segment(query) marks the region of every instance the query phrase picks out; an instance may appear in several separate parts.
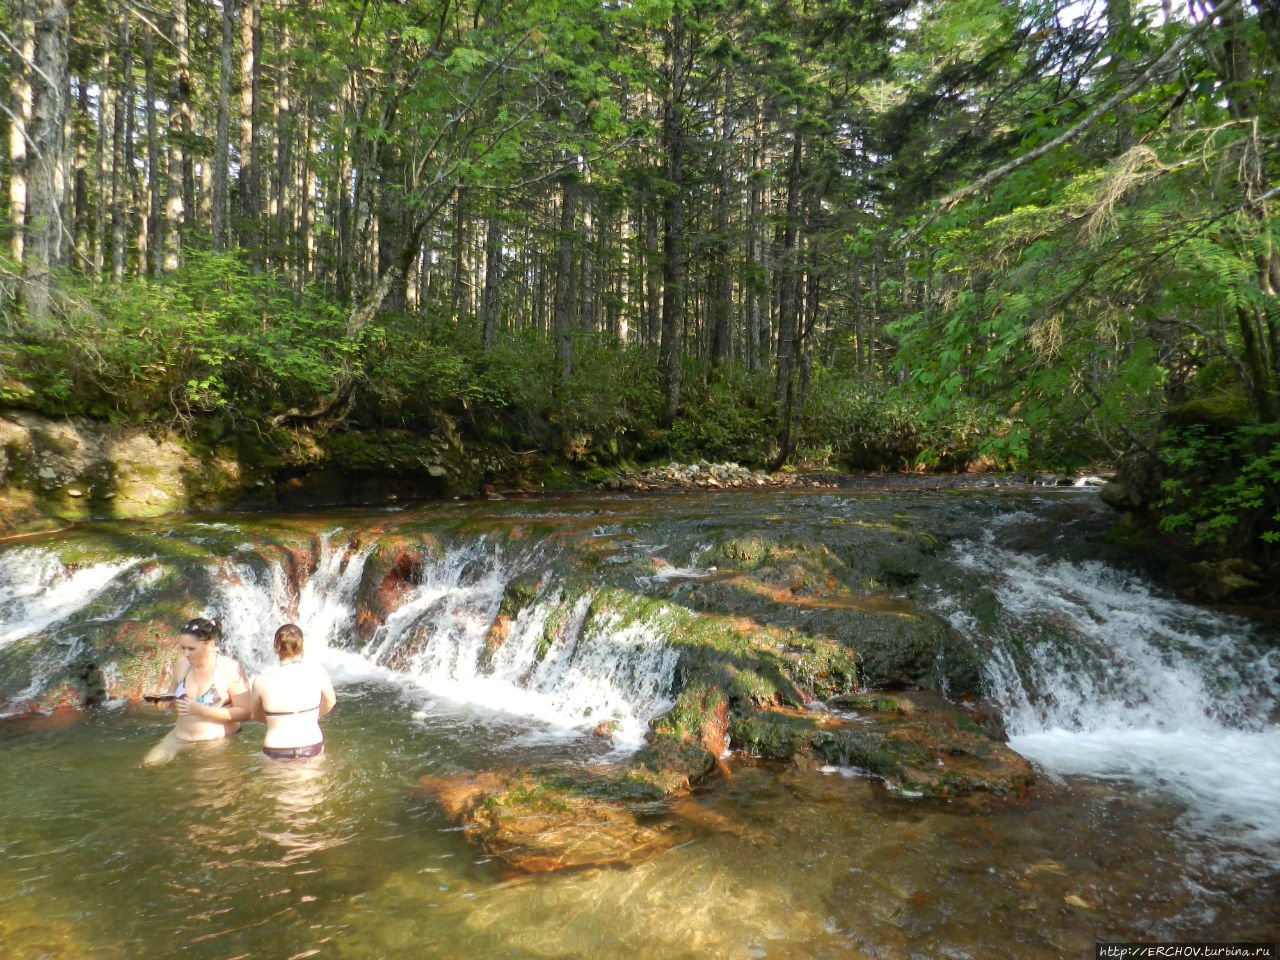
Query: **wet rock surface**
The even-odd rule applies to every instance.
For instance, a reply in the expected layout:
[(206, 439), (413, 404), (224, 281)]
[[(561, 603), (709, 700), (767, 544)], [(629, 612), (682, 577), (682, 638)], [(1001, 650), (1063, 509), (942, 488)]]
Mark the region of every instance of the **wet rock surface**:
[[(847, 493), (801, 487), (758, 494), (670, 493), (641, 498), (593, 497), (447, 505), (395, 513), (85, 526), (50, 542), (68, 571), (112, 559), (145, 557), (76, 620), (35, 631), (14, 648), (0, 648), (0, 706), (11, 711), (137, 695), (159, 682), (178, 624), (189, 616), (215, 613), (229, 581), (280, 579), (286, 596), (297, 597), (311, 579), (351, 570), (351, 630), (330, 642), (360, 650), (377, 664), (408, 673), (450, 660), (441, 647), (475, 635), (481, 674), (509, 661), (515, 682), (571, 675), (572, 658), (598, 649), (617, 660), (617, 683), (657, 662), (641, 637), (657, 637), (671, 678), (640, 750), (618, 764), (543, 766), (468, 774), (423, 783), (482, 849), (517, 869), (537, 872), (561, 867), (634, 863), (682, 837), (666, 812), (714, 773), (727, 749), (787, 762), (859, 768), (905, 795), (954, 796), (972, 792), (1014, 796), (1031, 784), (1030, 772), (965, 710), (919, 699), (918, 692), (945, 688), (951, 700), (981, 701), (983, 651), (920, 602), (919, 590), (938, 579), (941, 547), (974, 524), (974, 513), (1014, 511), (1018, 502), (957, 500), (948, 492), (928, 490), (903, 500), (859, 488)], [(584, 734), (607, 741), (617, 736), (619, 717), (587, 710), (580, 719)], [(244, 623), (258, 649), (268, 650), (270, 624)], [(430, 609), (439, 613), (393, 631), (390, 624)], [(35, 694), (32, 663), (50, 666)], [(495, 583), (494, 593), (476, 593), (481, 581)]]
[(66, 521), (95, 516), (152, 516), (206, 506), (226, 499), (227, 491), (239, 489), (245, 479), (240, 463), (222, 456), (197, 457), (169, 435), (81, 420), (53, 420), (17, 411), (0, 414), (0, 535), (52, 527)]

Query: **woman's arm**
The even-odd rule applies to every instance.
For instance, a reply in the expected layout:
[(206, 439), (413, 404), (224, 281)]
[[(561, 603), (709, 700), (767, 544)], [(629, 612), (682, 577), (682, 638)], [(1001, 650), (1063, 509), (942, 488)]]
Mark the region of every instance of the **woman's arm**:
[(228, 713), (228, 720), (232, 722), (243, 722), (249, 720), (252, 716), (252, 696), (248, 682), (242, 666), (236, 661), (232, 661), (233, 667), (233, 677), (227, 688), (231, 701), (231, 705), (225, 708)]
[(176, 693), (178, 687), (186, 673), (191, 668), (185, 656), (179, 655), (171, 665), (169, 683), (167, 693), (172, 696)]
[(321, 681), (320, 702), (318, 716), (323, 717), (331, 711), (336, 703), (336, 695), (331, 680), (323, 667), (318, 667)]
[(251, 700), (251, 717), (254, 721), (265, 723), (266, 719), (265, 708), (262, 701), (260, 688), (262, 677), (255, 679), (252, 689)]

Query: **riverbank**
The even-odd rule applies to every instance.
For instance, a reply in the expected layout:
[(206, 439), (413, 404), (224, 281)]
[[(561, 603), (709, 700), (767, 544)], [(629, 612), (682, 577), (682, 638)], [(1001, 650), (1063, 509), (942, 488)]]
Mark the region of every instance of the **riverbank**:
[(119, 425), (82, 418), (52, 419), (24, 411), (0, 412), (0, 536), (9, 537), (61, 527), (71, 522), (234, 510), (287, 510), (380, 505), (439, 499), (521, 495), (580, 489), (632, 492), (690, 489), (778, 489), (802, 486), (902, 490), (1049, 485), (1070, 485), (1080, 478), (1057, 475), (1034, 476), (985, 472), (947, 473), (837, 472), (787, 468), (773, 473), (732, 463), (665, 463), (643, 468), (588, 466), (567, 455), (536, 450), (514, 452), (499, 444), (478, 442), (446, 431), (426, 436), (399, 430), (353, 431), (324, 435), (294, 432), (228, 437), (222, 444), (205, 445), (167, 428)]

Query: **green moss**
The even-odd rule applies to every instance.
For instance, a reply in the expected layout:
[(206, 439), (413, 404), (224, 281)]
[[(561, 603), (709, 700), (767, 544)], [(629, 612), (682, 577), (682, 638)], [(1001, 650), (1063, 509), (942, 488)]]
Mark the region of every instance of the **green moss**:
[(523, 610), (531, 606), (535, 601), (540, 582), (536, 576), (526, 574), (514, 578), (508, 582), (505, 588), (499, 609), (499, 615), (510, 619), (514, 619)]
[(718, 688), (701, 685), (687, 685), (678, 695), (675, 706), (669, 711), (651, 722), (650, 727), (655, 739), (672, 739), (678, 741), (701, 740), (706, 729), (717, 722), (718, 713), (728, 706), (724, 693)]
[(812, 746), (821, 736), (816, 717), (772, 711), (741, 711), (730, 720), (730, 736), (735, 745), (749, 752), (771, 759), (788, 760)]
[(1203, 425), (1225, 430), (1241, 426), (1251, 421), (1252, 413), (1246, 391), (1242, 385), (1233, 383), (1214, 393), (1203, 397), (1195, 398), (1167, 410), (1161, 418), (1167, 426), (1182, 426)]
[(878, 694), (846, 694), (828, 701), (834, 706), (846, 709), (888, 713), (905, 714), (910, 712), (910, 703), (892, 697)]

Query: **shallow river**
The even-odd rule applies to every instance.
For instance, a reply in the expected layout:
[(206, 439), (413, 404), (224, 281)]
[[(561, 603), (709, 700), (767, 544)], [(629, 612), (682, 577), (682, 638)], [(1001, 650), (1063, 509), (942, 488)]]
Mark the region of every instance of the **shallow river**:
[[(668, 813), (690, 823), (694, 839), (634, 868), (515, 877), (482, 856), (414, 785), (418, 776), (497, 767), (551, 757), (599, 758), (607, 745), (577, 729), (442, 698), (432, 684), (413, 683), (340, 650), (329, 656), (341, 703), (325, 724), (328, 753), (314, 762), (270, 763), (260, 756), (261, 728), (251, 725), (233, 741), (190, 749), (168, 767), (144, 768), (140, 759), (169, 726), (158, 709), (117, 701), (95, 711), (10, 718), (0, 726), (0, 956), (25, 959), (181, 957), (197, 960), (422, 957), (457, 958), (1042, 958), (1091, 957), (1097, 940), (1275, 940), (1280, 933), (1280, 816), (1275, 803), (1276, 728), (1272, 712), (1197, 730), (1195, 723), (1110, 716), (1116, 700), (1142, 699), (1090, 680), (1098, 709), (1062, 717), (1008, 680), (1013, 663), (996, 649), (990, 670), (1009, 717), (1013, 743), (1038, 763), (1035, 794), (1020, 800), (899, 798), (854, 770), (777, 765), (734, 755), (723, 773)], [(1126, 616), (1163, 623), (1180, 637), (1255, 629), (1236, 618), (1201, 621), (1203, 613), (1160, 597), (1137, 580), (1094, 570), (1073, 587), (1044, 585), (1043, 593), (1083, 604), (1082, 621), (1102, 624)], [(945, 560), (965, 576), (1007, 577), (1015, 554), (1045, 578), (1065, 575), (1011, 535), (994, 544), (978, 535), (952, 546)], [(1203, 744), (1216, 736), (1224, 754), (1238, 748), (1253, 773), (1213, 768)], [(963, 624), (964, 607), (924, 586), (918, 598)], [(1274, 666), (1270, 658), (1249, 642), (1240, 660)], [(1062, 665), (1051, 657), (1033, 655), (1036, 669), (1049, 676)], [(1128, 594), (1140, 613), (1115, 612)]]

